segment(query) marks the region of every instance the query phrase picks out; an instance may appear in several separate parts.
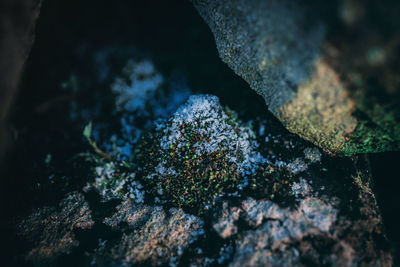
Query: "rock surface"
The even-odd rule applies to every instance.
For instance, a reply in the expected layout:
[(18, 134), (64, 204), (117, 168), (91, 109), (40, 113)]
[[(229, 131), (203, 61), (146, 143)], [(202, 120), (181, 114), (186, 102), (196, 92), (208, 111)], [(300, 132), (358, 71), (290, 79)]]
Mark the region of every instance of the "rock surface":
[[(193, 3), (213, 32), (220, 58), (263, 97), (269, 109), (285, 126), (288, 130), (331, 152), (337, 152), (348, 155), (359, 153), (398, 150), (400, 146), (399, 109), (400, 97), (399, 82), (392, 78), (400, 66), (384, 56), (388, 49), (395, 57), (399, 52), (399, 45), (395, 38), (385, 38), (379, 26), (394, 34), (400, 22), (394, 14), (388, 20), (388, 25), (369, 25), (366, 21), (353, 26), (343, 26), (346, 33), (357, 34), (357, 44), (345, 34), (333, 34), (328, 24), (340, 25), (350, 21), (351, 5), (344, 5), (341, 15), (348, 14), (341, 21), (333, 11), (339, 8), (333, 3), (323, 6), (317, 1), (252, 1), (238, 0), (232, 1), (200, 0)], [(354, 2), (366, 10), (368, 16), (377, 16), (383, 11), (370, 4), (364, 4), (359, 1), (342, 1), (345, 3)], [(387, 49), (373, 49), (377, 44)], [(376, 84), (366, 82), (377, 79)], [(381, 75), (376, 74), (377, 69)]]
[[(369, 222), (367, 216), (360, 220), (351, 221), (339, 214), (339, 210), (331, 204), (325, 202), (318, 198), (309, 195), (302, 199), (296, 208), (283, 208), (270, 200), (257, 200), (250, 198), (243, 200), (239, 206), (224, 207), (222, 216), (217, 219), (214, 228), (222, 238), (227, 238), (235, 235), (245, 225), (250, 228), (236, 239), (236, 250), (229, 266), (295, 266), (320, 265), (327, 264), (331, 266), (357, 266), (362, 264), (377, 266), (390, 266), (391, 258), (390, 253), (375, 248), (374, 242), (374, 235), (381, 233), (381, 225), (376, 219)], [(357, 244), (356, 239), (362, 236), (366, 236), (362, 244)], [(241, 214), (242, 226), (238, 227), (239, 221), (237, 214)], [(366, 255), (373, 255), (372, 260), (365, 258)], [(363, 231), (357, 224), (363, 225)]]
[(156, 266), (167, 263), (172, 264), (179, 261), (184, 251), (190, 243), (194, 242), (204, 231), (202, 228), (203, 224), (202, 220), (192, 215), (185, 214), (181, 209), (172, 208), (167, 212), (160, 206), (152, 206), (138, 205), (128, 200), (117, 207), (117, 210), (113, 216), (104, 220), (105, 224), (117, 229), (125, 229), (120, 239), (111, 246), (107, 244), (101, 246), (96, 250), (92, 260), (92, 264), (101, 264), (106, 265), (112, 263), (126, 265), (132, 264), (147, 263), (152, 266)]
[(38, 209), (27, 218), (22, 221), (19, 225), (20, 235), (33, 243), (32, 248), (26, 255), (27, 260), (37, 265), (54, 263), (59, 256), (71, 253), (73, 248), (79, 246), (80, 242), (76, 239), (75, 230), (88, 230), (93, 226), (94, 222), (88, 204), (85, 200), (83, 195), (77, 192), (73, 192), (60, 202), (58, 207), (45, 207)]

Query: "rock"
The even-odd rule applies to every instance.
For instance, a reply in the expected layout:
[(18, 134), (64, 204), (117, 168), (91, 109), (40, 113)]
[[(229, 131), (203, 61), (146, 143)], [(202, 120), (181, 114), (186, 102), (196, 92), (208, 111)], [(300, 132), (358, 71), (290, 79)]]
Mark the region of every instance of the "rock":
[(75, 231), (79, 229), (84, 230), (90, 229), (94, 223), (88, 203), (85, 200), (83, 195), (76, 192), (71, 193), (59, 203), (58, 207), (49, 207), (39, 208), (27, 218), (22, 221), (18, 226), (20, 235), (32, 242), (33, 246), (27, 254), (26, 259), (36, 265), (49, 264), (53, 262), (62, 255), (71, 253), (73, 248), (79, 246), (79, 242), (75, 237)]
[[(92, 101), (117, 100), (115, 107), (108, 106), (94, 117), (81, 116), (94, 121), (93, 135), (88, 134), (90, 126), (84, 130), (93, 147), (81, 147), (79, 141), (77, 150), (52, 149), (52, 160), (37, 156), (39, 153), (28, 147), (29, 165), (39, 165), (26, 173), (51, 180), (52, 184), (65, 190), (80, 189), (84, 183), (88, 183), (84, 196), (93, 212), (94, 225), (86, 228), (73, 228), (68, 236), (74, 243), (55, 256), (56, 260), (35, 260), (35, 265), (48, 265), (54, 262), (65, 265), (128, 266), (169, 265), (174, 266), (255, 265), (391, 265), (391, 257), (377, 205), (370, 186), (371, 179), (368, 164), (362, 156), (336, 157), (289, 133), (269, 114), (258, 119), (258, 108), (252, 109), (252, 103), (234, 94), (231, 100), (220, 95), (221, 103), (237, 108), (233, 102), (244, 104), (252, 112), (236, 116), (234, 111), (221, 105), (215, 96), (194, 96), (169, 118), (176, 105), (162, 100), (170, 91), (176, 97), (176, 91), (169, 87), (169, 76), (163, 72), (161, 81), (158, 66), (165, 65), (158, 55), (148, 55), (161, 65), (156, 66), (140, 57), (128, 62), (123, 72), (108, 86), (97, 87), (94, 79), (80, 85), (108, 89), (107, 93), (100, 93)], [(61, 220), (57, 219), (59, 226), (56, 231), (70, 230), (70, 220), (75, 220), (77, 213), (69, 213)], [(40, 238), (32, 237), (26, 242), (16, 242), (18, 247), (39, 246)], [(375, 50), (370, 61), (377, 66), (388, 57)], [(192, 71), (197, 80), (210, 80), (211, 89), (217, 82), (202, 72)], [(85, 103), (76, 98), (78, 105), (74, 111), (85, 113)], [(48, 191), (42, 187), (35, 191), (34, 197), (48, 195)], [(24, 133), (36, 136), (33, 140), (41, 140), (43, 130)], [(57, 207), (44, 214), (57, 217), (62, 209)], [(190, 59), (196, 65), (210, 66), (212, 73), (216, 64), (203, 64)], [(227, 75), (215, 80), (238, 81)], [(225, 88), (235, 91), (235, 87), (221, 81)], [(35, 230), (35, 236), (47, 235), (45, 231)], [(199, 86), (192, 91), (210, 93)], [(71, 183), (64, 187), (58, 177)], [(53, 220), (42, 228), (53, 227)], [(358, 19), (346, 19), (353, 25)], [(76, 183), (75, 177), (82, 177), (83, 181)], [(74, 157), (69, 154), (87, 151)], [(144, 138), (136, 142), (142, 131)], [(56, 177), (49, 167), (56, 168)], [(21, 251), (14, 259), (25, 255)], [(92, 45), (83, 50), (92, 51)], [(113, 81), (112, 76), (103, 81)], [(166, 112), (166, 102), (171, 113)], [(73, 140), (82, 139), (79, 134)], [(50, 143), (59, 143), (62, 138)], [(97, 142), (97, 151), (92, 149)], [(214, 71), (219, 76), (222, 71)]]
[(255, 227), (261, 225), (265, 219), (270, 219), (275, 220), (283, 218), (283, 210), (277, 205), (271, 201), (256, 201), (250, 198), (242, 202), (242, 209), (245, 211), (246, 215), (245, 219), (249, 225)]
[[(214, 206), (212, 222), (213, 229), (222, 239), (231, 240), (234, 251), (228, 261), (231, 266), (319, 266), (325, 264), (335, 266), (391, 266), (392, 258), (389, 246), (386, 240), (382, 221), (375, 197), (371, 190), (371, 177), (367, 170), (368, 162), (364, 157), (344, 158), (340, 159), (328, 156), (311, 147), (303, 147), (290, 135), (280, 134), (278, 143), (266, 125), (261, 123), (253, 129), (257, 132), (258, 128), (266, 129), (258, 139), (261, 149), (270, 154), (269, 161), (273, 156), (278, 159), (273, 165), (255, 174), (254, 178), (249, 179), (250, 188), (246, 189), (239, 200), (223, 200), (222, 204)], [(290, 164), (277, 164), (282, 161), (289, 162), (300, 158), (308, 167), (295, 175), (289, 168)]]
[[(331, 152), (349, 155), (359, 153), (398, 150), (400, 146), (400, 104), (400, 82), (392, 78), (399, 68), (397, 63), (386, 58), (385, 52), (389, 50), (394, 58), (399, 52), (397, 41), (384, 36), (382, 29), (392, 32), (400, 25), (400, 21), (394, 12), (384, 25), (365, 21), (333, 34), (335, 28), (330, 28), (331, 24), (338, 25), (339, 14), (334, 14), (331, 10), (339, 9), (335, 4), (323, 5), (317, 1), (252, 1), (238, 0), (232, 1), (200, 0), (193, 3), (213, 32), (220, 58), (264, 98), (269, 110), (281, 121), (288, 130)], [(356, 1), (373, 16), (382, 16), (384, 5), (365, 4)], [(340, 14), (346, 14), (344, 21), (354, 21), (350, 18), (352, 5), (344, 5)], [(357, 43), (342, 32), (349, 30), (350, 34), (357, 34)], [(366, 58), (365, 46), (372, 49)], [(386, 48), (375, 49), (377, 43)]]
[[(298, 197), (298, 203), (295, 207), (284, 208), (275, 202), (268, 200), (256, 200), (252, 198), (245, 199), (239, 206), (231, 205), (224, 201), (222, 214), (214, 219), (215, 223), (213, 227), (222, 238), (232, 236), (239, 232), (241, 234), (235, 238), (236, 248), (230, 266), (303, 266), (313, 265), (317, 266), (325, 264), (336, 266), (356, 266), (360, 265), (377, 266), (391, 266), (391, 256), (387, 248), (379, 248), (374, 245), (377, 235), (382, 237), (382, 224), (375, 208), (366, 202), (360, 209), (362, 215), (357, 218), (345, 217), (341, 211), (340, 200), (316, 194), (314, 188), (314, 193), (309, 191), (304, 197)], [(371, 200), (372, 195), (362, 193), (362, 197)], [(239, 225), (239, 217), (239, 213), (243, 222)], [(247, 224), (248, 230), (242, 225)]]
[(35, 25), (40, 12), (41, 0), (32, 0), (28, 1), (20, 0), (5, 0), (0, 3), (0, 57), (3, 59), (0, 65), (0, 155), (0, 161), (4, 160), (2, 159), (11, 139), (7, 123), (9, 114), (8, 113), (16, 95), (20, 79), (34, 39)]
[[(365, 240), (368, 245), (374, 242), (372, 231), (368, 227), (376, 227), (375, 223), (370, 224), (365, 220), (363, 229), (354, 229), (354, 225), (349, 227), (348, 224), (359, 223), (358, 221), (350, 222), (344, 218), (339, 218), (337, 209), (315, 197), (309, 197), (302, 200), (297, 208), (293, 210), (287, 209), (280, 209), (279, 214), (271, 213), (272, 208), (279, 209), (275, 203), (247, 199), (243, 204), (245, 210), (250, 204), (253, 208), (252, 213), (257, 213), (257, 221), (249, 219), (250, 225), (260, 225), (257, 229), (246, 232), (243, 237), (238, 240), (236, 250), (231, 266), (300, 266), (328, 264), (334, 266), (355, 266), (365, 264), (369, 265), (390, 266), (391, 259), (389, 252), (373, 249), (364, 251), (352, 242), (353, 235), (362, 235), (360, 231), (370, 236)], [(365, 255), (374, 255), (372, 260), (365, 261)], [(266, 222), (261, 224), (260, 217)], [(256, 212), (253, 207), (259, 208)]]
[(228, 207), (228, 203), (224, 201), (222, 208), (222, 214), (219, 215), (217, 221), (213, 224), (213, 228), (222, 238), (226, 238), (236, 234), (238, 230), (236, 223), (239, 219), (240, 214), (242, 210), (240, 208), (236, 207)]
[(173, 264), (181, 258), (184, 249), (191, 243), (201, 236), (203, 224), (202, 220), (192, 215), (186, 214), (180, 209), (172, 208), (167, 212), (160, 206), (154, 206), (138, 205), (128, 200), (117, 207), (117, 212), (111, 217), (104, 220), (105, 223), (115, 229), (124, 229), (121, 239), (110, 246), (106, 245), (102, 245), (98, 248), (93, 256), (92, 264), (96, 263), (109, 266), (109, 263), (126, 265), (147, 263), (152, 266), (156, 266), (167, 263)]
[[(86, 244), (75, 236), (75, 228), (70, 224), (77, 220), (77, 212), (68, 212), (77, 209), (79, 201), (62, 202), (61, 216), (55, 208), (27, 219), (23, 233), (31, 240), (46, 240), (35, 244), (29, 255), (40, 265), (55, 259), (60, 260), (67, 254), (77, 262), (86, 261), (99, 266), (122, 265), (136, 265), (207, 266), (219, 264), (253, 266), (343, 265), (348, 266), (367, 265), (390, 266), (392, 260), (375, 197), (371, 190), (371, 178), (367, 158), (362, 156), (338, 157), (322, 152), (318, 148), (281, 128), (276, 128), (273, 121), (257, 119), (247, 124), (237, 119), (229, 109), (220, 105), (217, 98), (209, 95), (195, 95), (171, 117), (158, 122), (149, 130), (150, 138), (139, 140), (135, 151), (141, 160), (133, 161), (122, 161), (117, 157), (105, 159), (98, 156), (86, 167), (94, 171), (91, 183), (105, 187), (93, 186), (86, 191), (91, 207), (95, 212), (96, 226), (86, 235), (91, 239)], [(199, 193), (198, 185), (202, 182), (206, 183), (215, 182), (214, 189), (222, 188), (221, 192), (209, 191), (197, 202), (205, 208), (200, 212), (196, 206), (184, 206), (173, 198), (185, 196), (189, 199)], [(231, 191), (229, 187), (216, 186), (233, 178), (227, 172), (232, 166), (249, 171), (238, 172), (239, 181)], [(58, 219), (45, 226), (51, 237), (31, 226), (43, 217), (47, 223), (53, 216)], [(213, 158), (214, 148), (233, 158), (225, 164), (218, 165), (219, 161), (225, 162), (228, 157)], [(42, 248), (48, 249), (57, 249), (49, 259), (37, 256)], [(187, 158), (187, 146), (200, 149), (200, 153), (197, 158), (195, 148), (190, 153), (191, 157)], [(63, 229), (68, 229), (66, 236), (57, 234)], [(109, 199), (105, 193), (118, 192)], [(201, 167), (192, 167), (197, 161)], [(205, 169), (208, 175), (200, 175)], [(68, 245), (58, 248), (59, 243)], [(193, 134), (196, 138), (185, 138)], [(192, 183), (190, 189), (185, 183)], [(65, 243), (66, 238), (72, 242)]]

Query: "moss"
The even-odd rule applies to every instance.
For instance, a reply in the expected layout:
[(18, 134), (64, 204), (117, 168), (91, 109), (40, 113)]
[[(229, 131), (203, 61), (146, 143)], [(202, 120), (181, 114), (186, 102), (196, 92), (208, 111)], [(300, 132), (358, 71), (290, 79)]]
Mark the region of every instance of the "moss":
[(298, 178), (294, 174), (290, 172), (285, 168), (275, 167), (268, 165), (259, 168), (256, 174), (252, 176), (249, 180), (250, 185), (248, 190), (251, 191), (251, 195), (261, 199), (269, 199), (283, 206), (286, 206), (294, 203), (296, 198), (293, 193), (292, 187), (293, 183), (298, 181)]
[(220, 105), (217, 97), (209, 95), (200, 95), (190, 97), (186, 104), (182, 105), (175, 114), (168, 119), (160, 119), (140, 137), (132, 152), (133, 158), (129, 161), (123, 161), (115, 157), (110, 159), (98, 152), (97, 146), (93, 146), (90, 134), (90, 125), (85, 128), (84, 134), (96, 153), (97, 165), (94, 169), (95, 181), (91, 184), (105, 199), (119, 198), (129, 198), (139, 203), (144, 202), (144, 198), (163, 204), (168, 204), (182, 208), (191, 213), (202, 214), (217, 196), (229, 193), (236, 193), (246, 185), (246, 177), (255, 172), (259, 164), (265, 159), (255, 150), (258, 146), (255, 135), (250, 126), (243, 124), (237, 117), (235, 112)]
[(364, 96), (361, 96), (357, 102), (358, 111), (356, 115), (358, 118), (358, 124), (355, 130), (347, 139), (347, 140), (338, 152), (342, 153), (346, 155), (351, 155), (357, 153), (370, 153), (400, 150), (400, 124), (396, 122), (400, 121), (399, 113), (399, 109), (392, 105), (384, 106), (378, 104), (370, 99), (368, 99)]
[[(146, 134), (139, 142), (137, 155), (135, 159), (138, 165), (142, 166), (142, 182), (146, 191), (152, 195), (157, 197), (162, 201), (166, 201), (187, 211), (201, 214), (205, 212), (207, 204), (214, 199), (217, 195), (237, 191), (239, 185), (244, 181), (235, 163), (231, 161), (229, 155), (231, 151), (224, 147), (212, 153), (206, 153), (199, 155), (196, 151), (194, 144), (201, 142), (207, 142), (203, 136), (194, 131), (190, 125), (183, 125), (185, 144), (179, 148), (177, 144), (171, 145), (168, 150), (163, 150), (160, 145), (161, 134), (154, 130)], [(154, 170), (159, 166), (160, 162), (164, 162), (163, 167), (167, 169), (173, 169), (174, 173), (168, 173), (162, 176), (158, 175), (153, 175)], [(227, 122), (229, 124), (237, 124), (237, 117), (231, 116)], [(239, 159), (244, 155), (237, 154)]]
[(368, 120), (360, 120), (356, 128), (349, 138), (348, 136), (346, 143), (345, 141), (338, 152), (348, 156), (359, 153), (367, 153), (382, 152), (387, 151), (396, 150), (400, 148), (400, 135), (394, 136), (383, 128), (375, 124)]
[(141, 140), (139, 147), (140, 151), (137, 158), (137, 162), (142, 166), (143, 172), (143, 177), (148, 177), (161, 161), (165, 161), (165, 167), (174, 169), (176, 173), (163, 176), (155, 176), (151, 178), (143, 178), (145, 190), (153, 195), (158, 196), (161, 200), (165, 200), (172, 204), (190, 211), (202, 213), (206, 204), (217, 195), (226, 192), (231, 192), (235, 191), (242, 180), (241, 176), (235, 164), (229, 161), (227, 155), (228, 151), (223, 149), (206, 155), (198, 156), (193, 148), (194, 143), (200, 141), (202, 137), (196, 134), (192, 133), (190, 129), (185, 128), (187, 143), (180, 150), (175, 146), (171, 146), (168, 151), (164, 151), (159, 148), (157, 135), (150, 134)]

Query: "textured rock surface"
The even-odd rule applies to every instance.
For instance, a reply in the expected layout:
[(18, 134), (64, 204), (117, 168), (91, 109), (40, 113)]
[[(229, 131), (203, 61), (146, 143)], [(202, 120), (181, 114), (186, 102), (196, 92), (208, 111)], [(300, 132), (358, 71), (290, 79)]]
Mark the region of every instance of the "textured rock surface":
[[(366, 201), (360, 209), (361, 216), (356, 219), (343, 216), (340, 206), (341, 200), (319, 195), (308, 184), (309, 190), (302, 192), (302, 196), (297, 197), (298, 204), (294, 207), (284, 208), (275, 202), (268, 200), (257, 200), (250, 198), (245, 199), (238, 206), (230, 205), (224, 202), (220, 216), (214, 219), (214, 229), (223, 238), (235, 238), (235, 249), (230, 266), (307, 266), (311, 265), (350, 266), (366, 265), (371, 266), (391, 266), (391, 255), (385, 248), (377, 248), (377, 235), (382, 237), (382, 225), (371, 194), (365, 193), (360, 193), (360, 200)], [(242, 230), (248, 228), (247, 232)], [(240, 235), (236, 235), (239, 231)]]
[(184, 250), (189, 244), (197, 239), (203, 232), (202, 228), (203, 224), (202, 220), (192, 215), (185, 214), (181, 209), (172, 208), (167, 212), (160, 206), (152, 206), (138, 205), (128, 200), (117, 207), (117, 212), (111, 217), (105, 219), (105, 224), (115, 228), (126, 228), (120, 240), (110, 247), (106, 245), (98, 248), (93, 256), (92, 263), (105, 264), (115, 263), (122, 264), (130, 264), (147, 263), (153, 266), (160, 265), (169, 262), (172, 264), (178, 261), (182, 255)]
[(56, 260), (61, 254), (70, 254), (73, 248), (79, 246), (79, 241), (76, 240), (74, 231), (79, 229), (84, 230), (90, 229), (94, 224), (89, 207), (82, 194), (74, 192), (70, 194), (64, 199), (60, 203), (58, 207), (46, 207), (38, 209), (26, 219), (19, 224), (20, 235), (32, 242), (33, 247), (29, 252), (26, 257), (28, 261), (32, 262), (36, 265), (47, 263), (48, 264)]
[[(351, 28), (350, 32), (362, 31), (364, 35), (358, 34), (359, 42), (355, 44), (343, 34), (335, 37), (332, 42), (328, 42), (329, 23), (337, 23), (337, 15), (331, 11), (337, 8), (335, 4), (321, 6), (317, 1), (250, 1), (240, 0), (230, 1), (200, 0), (193, 3), (213, 32), (221, 59), (249, 84), (256, 91), (263, 96), (269, 109), (281, 120), (287, 129), (323, 148), (332, 152), (340, 152), (348, 155), (363, 152), (375, 152), (400, 149), (399, 108), (399, 83), (392, 78), (398, 66), (383, 57), (384, 49), (377, 51), (370, 51), (370, 61), (366, 55), (364, 47), (374, 48), (376, 42), (385, 47), (392, 46), (390, 53), (398, 54), (398, 42), (384, 37), (379, 31), (379, 27), (364, 24)], [(393, 32), (400, 23), (394, 15), (389, 26), (380, 26)], [(349, 15), (351, 7), (345, 4), (341, 13)], [(370, 79), (377, 79), (379, 84), (364, 86)], [(370, 73), (378, 68), (385, 77)], [(367, 11), (374, 10), (374, 5), (364, 4)], [(353, 62), (348, 65), (348, 58), (355, 58)], [(376, 94), (384, 95), (386, 99), (378, 98)], [(343, 20), (349, 22), (349, 18), (345, 16)], [(382, 92), (381, 87), (387, 88)]]

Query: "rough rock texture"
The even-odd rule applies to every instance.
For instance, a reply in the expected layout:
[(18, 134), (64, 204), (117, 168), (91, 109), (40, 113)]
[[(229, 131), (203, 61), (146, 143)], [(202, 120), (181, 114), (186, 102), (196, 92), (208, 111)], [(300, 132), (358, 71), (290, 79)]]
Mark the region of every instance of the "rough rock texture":
[(203, 232), (202, 228), (203, 224), (202, 220), (192, 215), (185, 214), (181, 209), (171, 208), (167, 213), (161, 206), (151, 206), (139, 205), (129, 200), (127, 200), (117, 207), (117, 211), (112, 217), (104, 219), (105, 224), (117, 229), (126, 229), (119, 240), (112, 246), (102, 246), (96, 250), (92, 263), (105, 264), (109, 263), (128, 264), (142, 264), (146, 263), (152, 266), (160, 265), (168, 262), (172, 264), (180, 259), (184, 250), (189, 244), (197, 239)]
[[(220, 216), (214, 219), (214, 230), (223, 238), (233, 237), (236, 241), (236, 250), (229, 266), (307, 266), (311, 265), (350, 266), (366, 265), (371, 266), (391, 266), (391, 254), (385, 249), (377, 248), (378, 239), (382, 237), (382, 224), (374, 204), (367, 201), (374, 202), (373, 195), (366, 193), (361, 193), (360, 198), (365, 200), (364, 206), (360, 208), (361, 216), (357, 219), (352, 219), (340, 212), (340, 200), (312, 193), (311, 186), (307, 182), (301, 181), (310, 188), (297, 197), (298, 204), (290, 208), (284, 208), (275, 202), (268, 200), (256, 200), (252, 198), (248, 198), (242, 201), (239, 206), (224, 204)], [(242, 234), (235, 238), (238, 231)], [(247, 227), (248, 231), (242, 231)]]
[(217, 221), (213, 224), (213, 228), (222, 238), (226, 238), (228, 237), (236, 234), (238, 230), (237, 225), (235, 224), (238, 220), (241, 212), (242, 211), (240, 208), (236, 207), (228, 207), (228, 203), (224, 201), (222, 209), (222, 213)]
[(79, 242), (75, 239), (75, 231), (79, 229), (84, 230), (90, 229), (94, 223), (88, 204), (85, 200), (83, 195), (77, 192), (73, 192), (60, 202), (59, 207), (46, 207), (38, 209), (26, 219), (19, 224), (20, 235), (33, 243), (32, 248), (26, 255), (27, 260), (34, 263), (35, 265), (48, 264), (55, 260), (62, 254), (69, 254), (73, 248), (79, 246)]
[[(400, 93), (398, 81), (393, 78), (398, 65), (385, 58), (386, 53), (385, 49), (373, 49), (377, 43), (393, 54), (398, 54), (398, 41), (386, 37), (380, 30), (379, 26), (392, 33), (396, 31), (396, 25), (400, 24), (395, 15), (389, 25), (369, 25), (365, 23), (358, 27), (351, 28), (350, 33), (364, 32), (357, 35), (358, 39), (357, 45), (344, 34), (336, 36), (330, 43), (329, 24), (342, 23), (334, 12), (337, 8), (334, 3), (322, 6), (316, 1), (252, 1), (238, 0), (232, 1), (200, 0), (193, 3), (213, 32), (221, 59), (249, 84), (256, 91), (263, 96), (269, 109), (281, 120), (287, 129), (323, 148), (332, 152), (340, 152), (348, 155), (363, 152), (376, 152), (400, 149), (399, 107)], [(351, 5), (343, 6), (344, 21), (351, 21)], [(365, 4), (365, 9), (375, 12), (372, 4)], [(372, 74), (377, 68), (382, 75)], [(372, 49), (365, 51), (364, 47)], [(374, 16), (378, 14), (368, 14)]]

